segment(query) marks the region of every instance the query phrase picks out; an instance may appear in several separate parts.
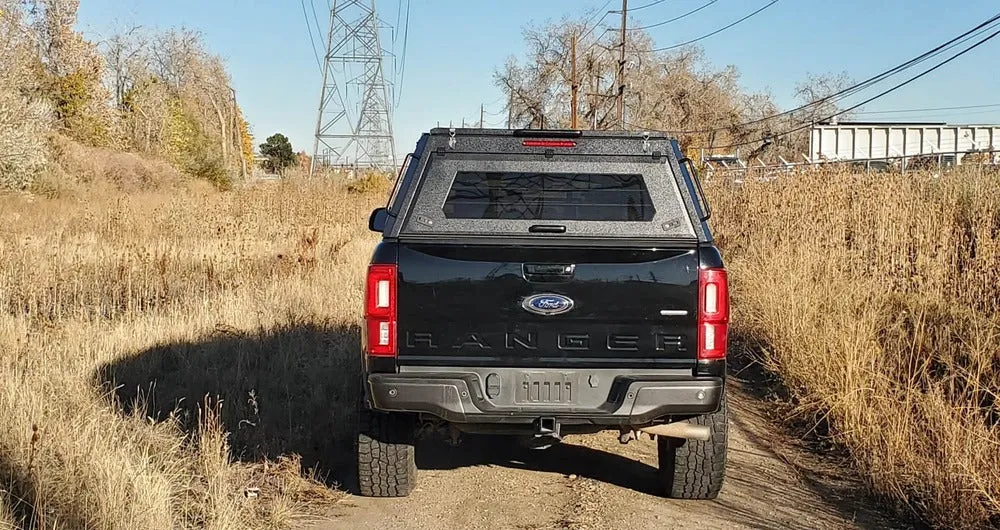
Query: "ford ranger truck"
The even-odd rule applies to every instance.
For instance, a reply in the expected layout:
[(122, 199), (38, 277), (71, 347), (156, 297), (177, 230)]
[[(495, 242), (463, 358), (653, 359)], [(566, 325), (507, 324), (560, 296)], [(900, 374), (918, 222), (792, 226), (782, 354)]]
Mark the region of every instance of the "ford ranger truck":
[(367, 273), (360, 432), (357, 441), (360, 493), (367, 496), (407, 496), (416, 485), (415, 434), (422, 426), (444, 425), (449, 431), (548, 440), (605, 430), (617, 431), (623, 444), (642, 433), (656, 436), (663, 495), (673, 498), (712, 499), (723, 485), (727, 446), (726, 363), (729, 310), (727, 274), (706, 222), (711, 214), (691, 162), (682, 155), (677, 141), (664, 135), (600, 131), (437, 129), (423, 134), (401, 170), (387, 206), (372, 211), (368, 228), (382, 234)]

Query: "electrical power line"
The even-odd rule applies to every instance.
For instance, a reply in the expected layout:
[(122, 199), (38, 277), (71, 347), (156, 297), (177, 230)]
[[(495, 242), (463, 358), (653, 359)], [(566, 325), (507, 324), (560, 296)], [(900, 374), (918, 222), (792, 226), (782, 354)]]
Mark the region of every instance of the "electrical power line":
[[(615, 0), (608, 0), (597, 13), (591, 17), (588, 21), (584, 23), (584, 30), (596, 16), (596, 14), (604, 11), (603, 16), (588, 30), (577, 37), (578, 41), (582, 41), (601, 25), (602, 22), (610, 15), (616, 13), (613, 11), (606, 11), (606, 8)], [(601, 46), (604, 50), (608, 49), (600, 45), (600, 40), (604, 34), (612, 30), (609, 28), (605, 28), (605, 31), (595, 38), (595, 41), (581, 53), (579, 55), (583, 56), (590, 52), (595, 47)]]
[[(607, 33), (615, 30), (612, 28), (604, 28), (604, 31), (600, 35), (595, 38), (595, 41), (582, 52), (578, 55), (585, 55), (596, 47), (600, 47), (604, 51), (610, 51), (610, 48), (601, 44), (600, 39)], [(578, 40), (581, 40), (596, 28), (592, 28), (589, 32), (581, 37), (578, 37)], [(601, 20), (603, 21), (603, 17)]]
[(1000, 12), (967, 31), (929, 50), (918, 56), (852, 86), (820, 99), (775, 115), (741, 124), (742, 126), (751, 125), (797, 112), (813, 106), (829, 102), (834, 102), (842, 100), (874, 85), (894, 75), (933, 58), (974, 38), (989, 31), (991, 25), (1000, 20)]
[(1000, 107), (1000, 103), (994, 104), (973, 105), (961, 106), (929, 108), (911, 109), (899, 109), (879, 111), (865, 111), (854, 113), (860, 115), (896, 114), (903, 113), (926, 112), (944, 111), (961, 110), (976, 109), (995, 108)]
[[(630, 8), (629, 11), (637, 11), (658, 5), (669, 0), (657, 0), (641, 6), (635, 7)], [(620, 14), (620, 10), (614, 13)]]
[[(910, 84), (950, 63), (1000, 35), (1000, 29), (939, 63), (910, 78), (863, 101), (845, 109), (833, 113), (818, 121), (827, 121), (835, 117), (848, 113)], [(785, 136), (813, 126), (811, 122), (780, 133), (771, 135), (771, 138)], [(759, 141), (742, 142), (720, 146), (713, 146), (713, 148), (718, 148), (723, 149), (755, 144), (759, 142)]]
[(649, 50), (649, 52), (659, 52), (671, 50), (692, 44), (716, 35), (737, 25), (751, 18), (767, 9), (777, 3), (780, 0), (771, 0), (769, 3), (749, 14), (731, 23), (712, 32), (691, 40), (673, 45)]
[(323, 33), (319, 22), (314, 0), (310, 0), (310, 4), (311, 8), (316, 31), (317, 32), (317, 36), (321, 41)]
[[(590, 24), (599, 14), (604, 13), (605, 18), (608, 14), (612, 14), (612, 12), (607, 10), (608, 6), (615, 0), (607, 0), (602, 6), (599, 10), (595, 11), (593, 15), (584, 23), (584, 27)], [(595, 26), (599, 25), (599, 21)]]
[(310, 22), (305, 4), (305, 0), (300, 0), (300, 3), (304, 17), (311, 46), (313, 50), (317, 66), (322, 74), (322, 64), (316, 45), (312, 30), (312, 25)]
[[(406, 5), (403, 39), (403, 44), (400, 63), (400, 70), (396, 86), (395, 93), (396, 98), (395, 105), (398, 108), (401, 97), (405, 72), (407, 51), (408, 35), (410, 11), (410, 0), (407, 0)], [(400, 5), (402, 4), (402, 0), (400, 0)]]
[[(986, 109), (988, 110), (968, 111), (959, 111), (928, 113), (924, 113), (913, 115), (894, 116), (908, 123), (932, 123), (951, 126), (951, 118), (956, 118), (960, 117), (962, 122), (969, 123), (972, 116), (980, 116), (985, 115), (1000, 116), (1000, 109)], [(892, 124), (898, 121), (894, 119), (889, 121), (879, 121), (879, 123)], [(859, 113), (852, 115), (861, 118), (869, 118), (869, 116)], [(873, 120), (879, 118), (879, 116), (870, 116)], [(849, 123), (843, 121), (839, 123)]]
[(484, 110), (484, 113), (489, 116), (498, 116), (505, 115), (507, 111), (505, 110), (507, 109), (501, 109), (501, 110), (494, 112), (493, 112), (489, 110)]
[(498, 121), (487, 121), (486, 124), (487, 125), (492, 128), (504, 128), (506, 125), (506, 118), (505, 118)]
[(629, 28), (629, 31), (638, 31), (650, 29), (658, 27), (680, 20), (696, 13), (716, 3), (719, 0), (710, 0), (699, 7), (677, 16), (673, 18), (656, 23), (644, 26)]
[[(886, 79), (898, 73), (917, 65), (960, 45), (990, 30), (990, 26), (1000, 20), (1000, 12), (992, 17), (954, 38), (903, 63), (835, 93), (789, 110), (761, 118), (737, 124), (736, 127), (744, 127), (761, 123), (798, 112), (817, 105), (839, 101), (877, 84)], [(676, 134), (706, 134), (731, 128), (728, 126), (698, 130), (676, 131)]]
[[(393, 28), (393, 36), (392, 36), (394, 45), (398, 40), (398, 36), (402, 11), (402, 7), (403, 3), (402, 0), (398, 0), (397, 3), (397, 15), (396, 22)], [(395, 55), (395, 48), (393, 51)]]
[[(613, 13), (612, 11), (607, 11), (607, 7), (615, 0), (608, 0), (605, 4), (586, 21), (584, 23), (583, 28), (584, 30), (578, 38), (580, 40), (584, 39), (592, 33), (607, 17), (609, 15)], [(603, 11), (603, 15), (588, 31), (587, 26)]]

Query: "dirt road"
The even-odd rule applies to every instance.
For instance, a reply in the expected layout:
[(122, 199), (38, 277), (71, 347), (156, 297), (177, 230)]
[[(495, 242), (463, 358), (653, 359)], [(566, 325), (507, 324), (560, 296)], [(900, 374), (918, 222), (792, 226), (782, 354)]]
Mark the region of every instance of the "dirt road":
[(406, 499), (375, 499), (347, 496), (330, 521), (309, 527), (313, 530), (368, 528), (388, 529), (559, 528), (587, 529), (608, 528), (786, 528), (797, 529), (905, 527), (880, 514), (856, 483), (826, 459), (809, 454), (783, 440), (761, 413), (762, 405), (733, 384), (731, 388), (731, 424), (726, 485), (718, 499), (710, 502), (665, 500), (656, 496), (656, 443), (646, 438), (621, 446), (614, 432), (572, 438), (547, 450), (500, 449), (496, 443), (474, 440), (455, 449), (438, 442), (418, 447), (419, 488)]

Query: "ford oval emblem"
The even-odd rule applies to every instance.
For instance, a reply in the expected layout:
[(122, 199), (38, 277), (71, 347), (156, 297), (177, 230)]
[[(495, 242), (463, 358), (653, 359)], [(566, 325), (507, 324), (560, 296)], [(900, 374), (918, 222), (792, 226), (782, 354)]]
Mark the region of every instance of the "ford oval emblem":
[(546, 316), (562, 314), (572, 310), (574, 306), (574, 301), (566, 296), (555, 294), (538, 294), (525, 298), (522, 303), (522, 308), (529, 312)]

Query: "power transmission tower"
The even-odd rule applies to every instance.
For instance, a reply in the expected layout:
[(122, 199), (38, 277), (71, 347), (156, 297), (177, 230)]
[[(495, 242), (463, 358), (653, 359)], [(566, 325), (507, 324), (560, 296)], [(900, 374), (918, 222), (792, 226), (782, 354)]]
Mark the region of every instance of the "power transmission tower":
[(391, 84), (386, 78), (383, 66), (389, 53), (381, 43), (381, 31), (392, 28), (378, 19), (374, 0), (333, 0), (330, 10), (330, 24), (323, 63), (323, 82), (317, 119), (311, 175), (317, 166), (368, 166), (383, 170), (392, 170), (397, 166), (392, 125), (391, 100)]

